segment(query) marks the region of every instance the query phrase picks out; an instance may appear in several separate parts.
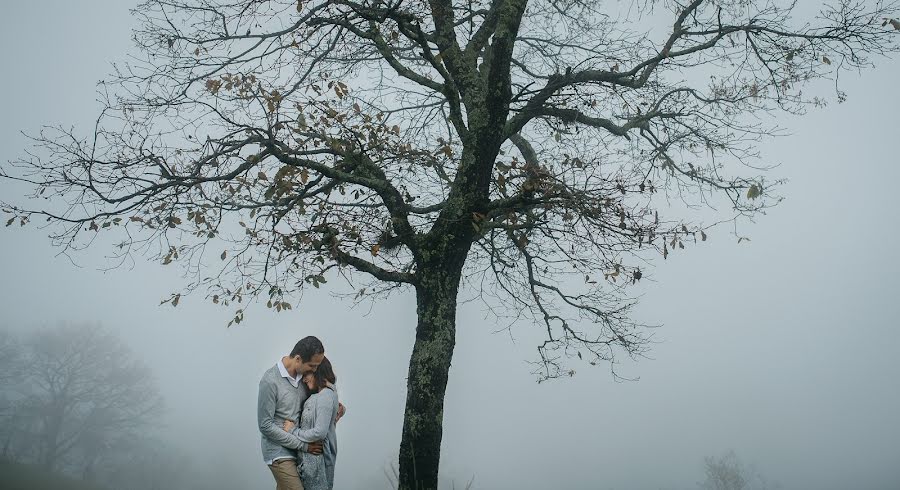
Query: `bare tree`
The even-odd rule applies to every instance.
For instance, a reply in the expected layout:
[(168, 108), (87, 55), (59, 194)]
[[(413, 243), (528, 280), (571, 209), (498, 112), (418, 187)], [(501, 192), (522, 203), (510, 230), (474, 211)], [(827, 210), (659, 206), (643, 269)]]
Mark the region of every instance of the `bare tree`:
[(2, 437), (2, 452), (0, 452), (0, 458), (8, 460), (13, 458), (12, 449), (19, 433), (17, 421), (16, 412), (14, 408), (19, 398), (18, 391), (20, 377), (22, 373), (21, 350), (18, 340), (12, 333), (7, 330), (0, 329), (0, 437)]
[(747, 479), (742, 465), (733, 451), (730, 451), (719, 458), (707, 457), (704, 462), (706, 478), (703, 483), (702, 488), (709, 490), (746, 490), (749, 488)]
[(100, 86), (104, 110), (87, 136), (59, 126), (38, 133), (30, 157), (7, 165), (4, 176), (32, 184), (43, 205), (5, 204), (10, 224), (46, 219), (58, 225), (52, 238), (69, 251), (92, 245), (101, 233), (112, 237), (122, 260), (139, 251), (185, 266), (191, 281), (169, 300), (176, 306), (184, 293), (199, 289), (214, 303), (236, 308), (233, 323), (243, 321), (245, 304), (258, 296), (278, 312), (290, 308), (304, 288), (342, 277), (352, 285), (357, 300), (409, 287), (416, 292), (418, 321), (411, 360), (399, 465), (401, 489), (436, 487), (445, 389), (456, 336), (455, 319), (459, 289), (481, 296), (503, 322), (535, 321), (547, 334), (538, 348), (537, 373), (541, 380), (573, 373), (566, 361), (576, 358), (612, 366), (617, 352), (639, 357), (646, 349), (647, 333), (629, 317), (629, 286), (643, 277), (648, 259), (706, 239), (709, 228), (691, 212), (701, 206), (730, 208), (713, 221), (752, 217), (777, 202), (777, 179), (766, 179), (754, 144), (778, 130), (767, 116), (783, 111), (801, 113), (824, 100), (813, 96), (815, 80), (837, 81), (840, 73), (870, 66), (872, 58), (896, 50), (894, 4), (837, 0), (807, 22), (793, 20), (792, 2), (738, 0), (650, 1), (622, 5), (590, 0), (145, 0), (134, 12), (140, 23), (133, 36), (141, 52)]
[(93, 472), (95, 462), (108, 455), (115, 442), (122, 439), (142, 439), (140, 431), (157, 418), (161, 407), (161, 399), (151, 373), (115, 335), (98, 327), (88, 326), (63, 326), (31, 332), (23, 339), (19, 382), (13, 389), (19, 392), (9, 410), (17, 431), (10, 450), (21, 460), (38, 462), (50, 470), (65, 470), (90, 476)]
[(772, 485), (755, 470), (744, 465), (732, 449), (718, 457), (706, 457), (704, 461), (705, 479), (700, 486), (705, 490), (764, 490), (777, 487), (777, 485)]

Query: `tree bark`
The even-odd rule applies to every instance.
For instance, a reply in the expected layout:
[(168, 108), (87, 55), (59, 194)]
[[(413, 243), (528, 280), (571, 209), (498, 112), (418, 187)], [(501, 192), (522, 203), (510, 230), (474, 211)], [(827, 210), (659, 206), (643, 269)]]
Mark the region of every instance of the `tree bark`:
[(453, 258), (440, 254), (433, 254), (437, 258), (432, 265), (420, 269), (418, 283), (416, 287), (418, 320), (415, 341), (409, 367), (407, 396), (400, 455), (399, 490), (431, 490), (437, 488), (442, 432), (443, 410), (444, 397), (455, 343), (455, 325), (458, 287), (468, 247), (462, 246), (453, 251)]
[(52, 419), (43, 436), (43, 446), (41, 449), (41, 463), (47, 470), (51, 471), (55, 469), (58, 462), (59, 455), (58, 452), (58, 437), (61, 424)]

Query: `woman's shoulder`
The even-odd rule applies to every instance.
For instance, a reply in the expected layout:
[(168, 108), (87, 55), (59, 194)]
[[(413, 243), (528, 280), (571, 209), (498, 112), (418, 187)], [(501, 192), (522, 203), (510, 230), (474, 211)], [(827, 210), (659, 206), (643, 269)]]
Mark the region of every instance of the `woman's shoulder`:
[(332, 398), (337, 399), (338, 397), (336, 387), (332, 386), (334, 385), (330, 385), (320, 391), (321, 394), (328, 398)]
[(318, 394), (321, 398), (324, 403), (329, 403), (337, 406), (338, 402), (338, 397), (336, 389), (332, 386), (328, 386), (328, 387), (321, 389)]
[(336, 390), (329, 388), (324, 388), (310, 396), (309, 400), (318, 400), (329, 401), (333, 399), (336, 400), (337, 396)]

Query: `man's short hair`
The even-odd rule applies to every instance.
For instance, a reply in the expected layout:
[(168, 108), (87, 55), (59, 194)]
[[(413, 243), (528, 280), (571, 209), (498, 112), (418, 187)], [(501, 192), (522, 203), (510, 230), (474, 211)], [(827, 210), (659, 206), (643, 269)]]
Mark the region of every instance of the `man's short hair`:
[(307, 336), (296, 343), (296, 344), (290, 354), (290, 357), (300, 356), (302, 362), (309, 362), (315, 354), (324, 354), (324, 347), (321, 341), (316, 336)]

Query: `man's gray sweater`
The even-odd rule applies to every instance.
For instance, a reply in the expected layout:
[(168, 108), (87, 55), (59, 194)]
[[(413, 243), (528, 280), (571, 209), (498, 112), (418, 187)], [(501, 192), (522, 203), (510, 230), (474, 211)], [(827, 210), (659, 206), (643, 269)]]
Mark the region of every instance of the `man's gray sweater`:
[(288, 379), (282, 376), (276, 364), (264, 373), (259, 383), (258, 402), (258, 424), (261, 435), (261, 446), (263, 458), (267, 465), (277, 459), (288, 458), (297, 459), (296, 450), (306, 451), (306, 442), (300, 441), (297, 437), (283, 430), (283, 424), (286, 419), (298, 422), (301, 408), (308, 395), (306, 387), (302, 382), (298, 387), (294, 387)]

